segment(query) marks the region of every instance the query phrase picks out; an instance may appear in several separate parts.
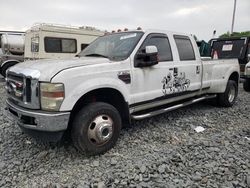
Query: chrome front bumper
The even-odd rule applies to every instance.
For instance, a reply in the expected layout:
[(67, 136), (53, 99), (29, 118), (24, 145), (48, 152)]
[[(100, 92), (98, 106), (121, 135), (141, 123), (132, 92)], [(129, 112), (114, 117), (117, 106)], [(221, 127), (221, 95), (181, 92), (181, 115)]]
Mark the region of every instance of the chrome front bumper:
[(47, 112), (39, 110), (29, 110), (18, 106), (14, 104), (10, 101), (6, 99), (7, 107), (7, 108), (9, 112), (14, 118), (17, 122), (20, 127), (27, 129), (36, 130), (34, 131), (55, 132), (64, 131), (67, 129), (69, 121), (70, 116), (70, 112)]

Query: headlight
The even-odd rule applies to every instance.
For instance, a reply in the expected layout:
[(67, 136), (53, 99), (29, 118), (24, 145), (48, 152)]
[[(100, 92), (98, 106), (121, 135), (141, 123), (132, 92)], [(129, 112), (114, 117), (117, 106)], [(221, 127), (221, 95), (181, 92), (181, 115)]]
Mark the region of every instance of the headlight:
[(64, 85), (61, 83), (40, 83), (40, 90), (41, 102), (41, 106), (42, 110), (53, 111), (59, 111), (61, 105), (64, 99), (65, 94), (64, 93)]

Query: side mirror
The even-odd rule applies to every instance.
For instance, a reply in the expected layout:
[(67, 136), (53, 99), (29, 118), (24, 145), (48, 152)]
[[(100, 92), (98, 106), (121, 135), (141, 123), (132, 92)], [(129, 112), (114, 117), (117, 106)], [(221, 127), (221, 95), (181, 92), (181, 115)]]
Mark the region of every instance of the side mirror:
[(248, 60), (250, 63), (250, 54), (248, 54)]
[(146, 46), (145, 49), (146, 54), (150, 55), (151, 54), (156, 54), (154, 53), (158, 54), (158, 50), (156, 46)]
[(146, 46), (144, 50), (141, 51), (143, 52), (137, 53), (135, 60), (135, 67), (147, 67), (152, 66), (158, 64), (159, 60), (158, 62), (158, 50), (156, 46)]

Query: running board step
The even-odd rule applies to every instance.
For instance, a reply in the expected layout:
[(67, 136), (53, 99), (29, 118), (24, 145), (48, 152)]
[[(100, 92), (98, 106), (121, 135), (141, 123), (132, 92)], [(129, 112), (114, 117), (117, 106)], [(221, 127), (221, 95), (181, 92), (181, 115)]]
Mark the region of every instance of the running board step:
[(132, 119), (136, 120), (140, 120), (146, 118), (147, 118), (167, 112), (183, 107), (199, 102), (204, 100), (211, 99), (216, 97), (216, 93), (215, 95), (209, 95), (194, 99), (183, 103), (179, 104), (166, 108), (154, 111), (148, 113), (135, 115), (131, 115)]

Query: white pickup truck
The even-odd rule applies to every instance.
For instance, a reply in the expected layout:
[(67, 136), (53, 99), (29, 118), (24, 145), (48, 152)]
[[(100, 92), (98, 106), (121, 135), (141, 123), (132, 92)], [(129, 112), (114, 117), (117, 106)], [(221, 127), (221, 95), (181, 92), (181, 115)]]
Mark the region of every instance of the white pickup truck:
[(238, 93), (239, 71), (239, 64), (237, 59), (219, 60), (201, 60), (196, 43), (192, 36), (180, 33), (157, 30), (139, 31), (135, 30), (110, 34), (100, 37), (93, 42), (75, 58), (67, 60), (46, 60), (28, 61), (10, 68), (7, 73), (6, 88), (8, 95), (7, 108), (17, 121), (19, 126), (25, 131), (36, 137), (56, 140), (61, 139), (63, 133), (70, 131), (74, 145), (80, 150), (92, 155), (103, 153), (113, 147), (119, 136), (122, 125), (126, 125), (133, 120), (138, 120), (156, 115), (207, 99), (214, 98), (220, 106), (231, 107), (234, 103)]

